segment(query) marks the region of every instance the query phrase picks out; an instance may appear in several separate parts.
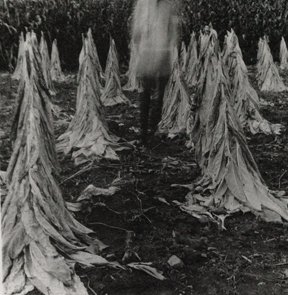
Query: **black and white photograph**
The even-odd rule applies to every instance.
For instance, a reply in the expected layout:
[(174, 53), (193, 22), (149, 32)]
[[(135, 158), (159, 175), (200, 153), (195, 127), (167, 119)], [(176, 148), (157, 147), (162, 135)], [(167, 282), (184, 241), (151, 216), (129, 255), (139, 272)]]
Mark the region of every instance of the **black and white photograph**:
[(1, 219), (0, 242), (0, 295), (284, 295), (288, 292), (288, 0), (0, 0), (0, 179)]

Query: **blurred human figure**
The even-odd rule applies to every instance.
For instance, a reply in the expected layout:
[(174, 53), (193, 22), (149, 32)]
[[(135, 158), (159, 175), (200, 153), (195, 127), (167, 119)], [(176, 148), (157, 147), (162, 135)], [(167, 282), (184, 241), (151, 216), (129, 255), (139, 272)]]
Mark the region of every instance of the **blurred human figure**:
[[(161, 118), (163, 99), (165, 88), (172, 70), (173, 54), (174, 49), (178, 41), (178, 22), (175, 10), (175, 4), (170, 0), (138, 0), (134, 10), (132, 28), (132, 39), (136, 49), (136, 77), (142, 81), (144, 91), (140, 95), (140, 111), (141, 139), (142, 143), (146, 146), (148, 133), (148, 125), (150, 120), (151, 134), (153, 135), (157, 129), (158, 124)], [(152, 108), (152, 112), (149, 117), (152, 91), (156, 87), (156, 99), (154, 108)]]

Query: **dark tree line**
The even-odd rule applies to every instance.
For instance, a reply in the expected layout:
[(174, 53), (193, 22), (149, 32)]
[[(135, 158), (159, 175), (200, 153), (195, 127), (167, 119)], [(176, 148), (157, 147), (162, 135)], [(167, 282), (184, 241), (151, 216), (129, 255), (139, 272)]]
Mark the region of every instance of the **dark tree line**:
[[(129, 54), (128, 46), (129, 42), (129, 31), (132, 9), (136, 0), (5, 0), (0, 7), (0, 69), (12, 69), (16, 64), (19, 34), (26, 29), (34, 29), (38, 36), (44, 31), (50, 50), (53, 39), (57, 37), (60, 56), (65, 70), (75, 70), (78, 66), (78, 56), (81, 49), (81, 35), (91, 26), (101, 62), (104, 66), (109, 46), (110, 35), (114, 38), (120, 57), (120, 62), (127, 62)], [(182, 26), (181, 30), (183, 39), (188, 43), (190, 34), (194, 29), (197, 33), (201, 27), (211, 22), (219, 34), (219, 38), (222, 42), (227, 29), (233, 28), (239, 37), (240, 45), (243, 50), (245, 62), (249, 64), (255, 62), (258, 41), (260, 36), (267, 34), (270, 38), (270, 44), (274, 57), (278, 58), (279, 47), (281, 36), (288, 38), (288, 1), (282, 0), (181, 0), (181, 8), (179, 12), (181, 19)]]

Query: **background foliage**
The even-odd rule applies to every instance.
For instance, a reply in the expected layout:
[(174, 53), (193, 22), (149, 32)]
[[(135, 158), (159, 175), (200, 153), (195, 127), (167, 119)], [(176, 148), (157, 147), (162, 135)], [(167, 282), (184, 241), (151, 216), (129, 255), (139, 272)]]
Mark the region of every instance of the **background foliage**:
[[(135, 0), (4, 0), (0, 5), (0, 70), (7, 69), (12, 70), (17, 58), (18, 41), (20, 32), (26, 28), (33, 28), (39, 36), (41, 30), (45, 31), (49, 49), (55, 37), (58, 41), (59, 50), (64, 69), (69, 70), (75, 70), (78, 66), (78, 56), (82, 47), (81, 33), (86, 32), (88, 27), (92, 28), (93, 33), (102, 65), (104, 66), (108, 50), (110, 34), (114, 39), (122, 62), (127, 62), (128, 57), (129, 31), (132, 10)], [(288, 39), (288, 0), (282, 0), (173, 0), (179, 1), (181, 5), (182, 37), (188, 43), (190, 33), (194, 30), (198, 32), (201, 27), (211, 22), (219, 34), (222, 42), (227, 29), (234, 28), (239, 38), (240, 44), (243, 50), (245, 62), (249, 63), (255, 62), (258, 39), (265, 33), (270, 36), (270, 45), (275, 58), (278, 58), (279, 45), (282, 34)]]

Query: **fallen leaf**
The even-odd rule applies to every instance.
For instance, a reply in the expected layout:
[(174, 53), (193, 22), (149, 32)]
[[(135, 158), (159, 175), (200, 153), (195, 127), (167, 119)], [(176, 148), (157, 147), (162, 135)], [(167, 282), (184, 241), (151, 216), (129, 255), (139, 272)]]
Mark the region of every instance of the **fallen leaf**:
[(66, 202), (67, 209), (70, 211), (75, 212), (80, 212), (82, 208), (82, 203), (78, 203)]
[(89, 185), (81, 194), (79, 198), (76, 200), (79, 202), (85, 200), (89, 200), (93, 197), (100, 196), (111, 196), (115, 194), (116, 192), (120, 190), (118, 187), (112, 186), (108, 188), (109, 189), (95, 187), (94, 185)]
[(189, 185), (185, 184), (187, 185), (181, 184), (172, 184), (171, 187), (180, 188), (186, 188), (192, 191), (194, 188), (194, 184), (187, 184)]
[(156, 199), (160, 200), (159, 201), (170, 206), (170, 205), (165, 198), (160, 197)]
[(143, 271), (150, 275), (151, 276), (159, 280), (165, 280), (166, 278), (159, 272), (154, 268), (148, 265), (151, 263), (131, 263), (127, 265), (128, 267)]
[(247, 262), (252, 263), (252, 260), (243, 255), (242, 254), (242, 258), (247, 261)]

